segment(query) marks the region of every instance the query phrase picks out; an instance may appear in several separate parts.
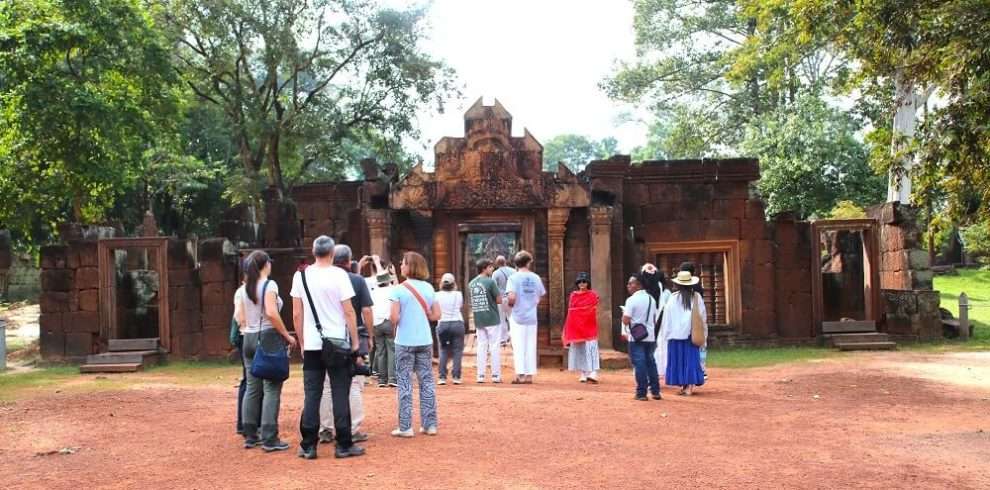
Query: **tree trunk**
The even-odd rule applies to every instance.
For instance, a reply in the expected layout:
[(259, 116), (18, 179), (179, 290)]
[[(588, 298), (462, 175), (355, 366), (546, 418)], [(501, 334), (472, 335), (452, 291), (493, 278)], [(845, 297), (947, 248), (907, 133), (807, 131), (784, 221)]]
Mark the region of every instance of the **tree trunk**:
[(914, 165), (914, 158), (910, 155), (903, 155), (897, 158), (897, 154), (906, 148), (914, 137), (917, 123), (917, 110), (920, 99), (913, 82), (905, 80), (901, 69), (895, 73), (895, 100), (896, 110), (893, 123), (891, 151), (897, 159), (891, 167), (889, 174), (888, 192), (887, 201), (905, 204), (910, 204), (911, 186), (911, 179), (910, 172)]

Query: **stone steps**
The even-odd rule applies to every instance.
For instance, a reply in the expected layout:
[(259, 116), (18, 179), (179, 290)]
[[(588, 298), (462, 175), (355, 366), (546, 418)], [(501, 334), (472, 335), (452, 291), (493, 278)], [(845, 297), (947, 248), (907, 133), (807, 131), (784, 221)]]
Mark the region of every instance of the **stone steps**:
[(885, 333), (873, 332), (863, 332), (861, 333), (837, 334), (825, 334), (823, 337), (827, 346), (835, 347), (837, 343), (845, 343), (843, 344), (856, 343), (885, 342), (891, 341), (889, 335)]
[(887, 341), (885, 342), (836, 342), (834, 346), (841, 351), (854, 351), (877, 350), (896, 350), (897, 344), (891, 341)]
[(110, 339), (109, 344), (109, 352), (88, 355), (85, 362), (80, 368), (80, 373), (94, 373), (105, 372), (112, 373), (140, 371), (147, 367), (159, 364), (164, 361), (164, 354), (159, 348), (159, 338), (149, 338), (145, 339)]

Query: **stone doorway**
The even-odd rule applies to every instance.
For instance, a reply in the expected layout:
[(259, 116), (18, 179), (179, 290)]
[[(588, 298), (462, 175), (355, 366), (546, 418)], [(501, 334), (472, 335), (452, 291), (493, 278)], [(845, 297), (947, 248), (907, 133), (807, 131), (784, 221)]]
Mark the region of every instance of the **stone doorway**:
[(460, 269), (456, 276), (459, 282), (459, 287), (464, 296), (464, 302), (463, 313), (468, 331), (474, 331), (473, 318), (470, 312), (470, 302), (467, 285), (477, 274), (476, 262), (484, 258), (494, 261), (500, 254), (510, 261), (521, 248), (521, 225), (517, 223), (486, 223), (484, 224), (468, 224), (459, 226), (459, 241)]
[(101, 339), (107, 341), (158, 338), (158, 342), (166, 353), (170, 350), (169, 296), (167, 238), (135, 238), (101, 239), (98, 244), (99, 272), (99, 302)]
[(872, 220), (827, 220), (813, 222), (812, 229), (812, 283), (814, 326), (821, 332), (841, 326), (847, 330), (855, 324), (873, 331), (878, 320), (879, 288), (879, 267), (876, 223)]

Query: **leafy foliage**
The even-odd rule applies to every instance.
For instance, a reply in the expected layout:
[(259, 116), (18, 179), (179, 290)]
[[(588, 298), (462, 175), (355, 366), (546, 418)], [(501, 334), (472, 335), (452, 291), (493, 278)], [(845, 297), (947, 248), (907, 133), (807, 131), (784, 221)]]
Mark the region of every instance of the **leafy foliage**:
[(837, 202), (835, 206), (828, 213), (827, 217), (831, 219), (860, 219), (868, 217), (865, 210), (851, 201), (843, 200)]
[(761, 118), (758, 123), (751, 127), (742, 145), (743, 151), (760, 159), (762, 177), (757, 187), (766, 201), (768, 216), (783, 211), (795, 211), (801, 218), (826, 216), (839, 200), (848, 200), (859, 206), (874, 204), (882, 199), (886, 184), (885, 179), (875, 174), (867, 163), (867, 151), (864, 145), (856, 139), (857, 123), (846, 114), (828, 106), (816, 97), (803, 97), (792, 112), (776, 113)]
[(451, 70), (421, 50), (423, 10), (388, 10), (369, 0), (234, 0), (206, 3), (196, 0), (171, 0), (165, 18), (172, 31), (177, 62), (189, 87), (202, 99), (221, 108), (232, 133), (246, 183), (265, 172), (267, 184), (283, 192), (314, 169), (324, 174), (344, 174), (349, 153), (341, 148), (348, 145), (385, 150), (399, 149), (403, 137), (417, 135), (412, 117), (423, 104), (434, 104), (442, 111), (445, 97), (453, 91)]
[(562, 134), (554, 137), (545, 142), (543, 155), (544, 161), (544, 170), (555, 171), (558, 162), (563, 162), (574, 172), (581, 171), (590, 161), (608, 158), (618, 153), (617, 140), (611, 137), (595, 140), (578, 134)]
[(0, 224), (37, 239), (53, 234), (57, 222), (72, 220), (101, 221), (116, 200), (146, 170), (146, 151), (168, 141), (178, 108), (177, 78), (169, 62), (167, 45), (147, 12), (134, 0), (37, 0), (0, 3), (0, 178), (0, 194), (10, 197), (0, 201)]
[(964, 244), (968, 252), (973, 256), (985, 264), (990, 264), (990, 223), (983, 221), (963, 229), (961, 233)]

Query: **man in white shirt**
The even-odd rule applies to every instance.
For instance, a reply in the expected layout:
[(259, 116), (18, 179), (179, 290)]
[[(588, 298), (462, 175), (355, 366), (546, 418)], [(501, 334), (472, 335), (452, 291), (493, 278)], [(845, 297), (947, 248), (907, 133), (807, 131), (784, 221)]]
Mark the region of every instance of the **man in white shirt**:
[[(351, 430), (351, 418), (349, 402), (353, 362), (359, 349), (356, 315), (351, 299), (355, 294), (348, 273), (332, 265), (334, 242), (329, 236), (319, 236), (313, 243), (314, 264), (295, 274), (290, 294), (293, 299), (293, 319), (296, 333), (303, 350), (304, 405), (300, 422), (301, 442), (298, 456), (314, 460), (317, 456), (319, 424), (319, 409), (325, 377), (329, 376), (334, 399), (333, 410), (337, 431), (335, 457), (345, 458), (364, 454), (364, 449), (353, 444)], [(325, 361), (323, 355), (323, 338), (350, 339), (350, 352), (336, 352)]]
[[(661, 396), (657, 369), (653, 353), (656, 347), (655, 329), (657, 313), (657, 305), (653, 298), (643, 288), (643, 281), (639, 275), (632, 275), (627, 282), (627, 289), (630, 294), (623, 308), (622, 325), (622, 333), (628, 341), (629, 356), (634, 368), (636, 387), (635, 400), (647, 401), (647, 387), (655, 400), (660, 400)], [(639, 340), (635, 339), (633, 333), (637, 326), (645, 327), (645, 335)]]

